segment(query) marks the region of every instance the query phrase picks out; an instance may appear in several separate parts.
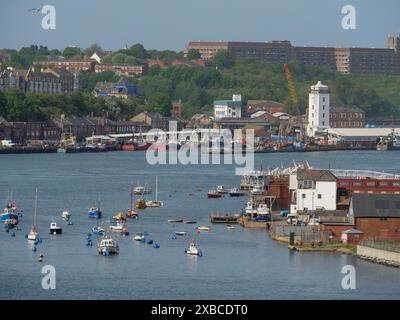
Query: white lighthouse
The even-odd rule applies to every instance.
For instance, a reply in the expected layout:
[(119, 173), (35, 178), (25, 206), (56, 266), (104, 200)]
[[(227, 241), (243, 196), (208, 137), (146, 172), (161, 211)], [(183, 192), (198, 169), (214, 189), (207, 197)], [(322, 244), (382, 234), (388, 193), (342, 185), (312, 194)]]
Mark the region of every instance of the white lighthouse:
[(330, 128), (330, 94), (329, 87), (325, 85), (324, 86), (320, 80), (315, 86), (311, 86), (311, 91), (309, 95), (308, 121), (307, 134), (310, 137), (315, 137), (316, 132), (321, 132), (325, 130)]

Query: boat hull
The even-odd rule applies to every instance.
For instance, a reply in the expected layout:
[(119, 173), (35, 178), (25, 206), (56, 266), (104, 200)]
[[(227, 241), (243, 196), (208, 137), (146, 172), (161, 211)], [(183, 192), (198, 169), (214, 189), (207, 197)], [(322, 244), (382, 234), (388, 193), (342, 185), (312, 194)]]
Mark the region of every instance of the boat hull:
[(58, 228), (60, 227), (56, 228), (51, 228), (50, 230), (50, 234), (62, 234), (62, 228)]

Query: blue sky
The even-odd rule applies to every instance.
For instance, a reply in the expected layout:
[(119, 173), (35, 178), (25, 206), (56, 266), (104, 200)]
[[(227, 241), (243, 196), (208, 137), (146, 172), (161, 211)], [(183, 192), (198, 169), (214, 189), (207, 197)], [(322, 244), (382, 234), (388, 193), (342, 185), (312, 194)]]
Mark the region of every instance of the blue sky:
[[(347, 47), (387, 47), (387, 34), (400, 33), (400, 0), (394, 0), (250, 0), (67, 0), (0, 0), (0, 48), (18, 48), (32, 44), (43, 44), (53, 48), (63, 48), (69, 45), (77, 45), (84, 48), (95, 42), (101, 44), (104, 49), (116, 49), (139, 42), (144, 44), (146, 48), (182, 50), (189, 40), (233, 40), (254, 41), (289, 40), (296, 45), (309, 45)], [(29, 8), (42, 6), (47, 4), (54, 5), (57, 11), (57, 30), (46, 31), (41, 28), (42, 15), (27, 12)], [(343, 30), (341, 26), (341, 8), (346, 4), (354, 5), (357, 11), (357, 30)]]

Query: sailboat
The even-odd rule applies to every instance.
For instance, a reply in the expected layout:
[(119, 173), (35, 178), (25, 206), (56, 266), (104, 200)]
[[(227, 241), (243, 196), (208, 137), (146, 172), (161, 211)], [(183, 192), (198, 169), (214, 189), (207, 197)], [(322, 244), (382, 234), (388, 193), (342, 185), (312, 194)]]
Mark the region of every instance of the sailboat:
[(156, 200), (154, 201), (147, 201), (146, 203), (146, 207), (150, 208), (163, 207), (163, 205), (164, 205), (162, 201), (158, 201), (158, 176), (156, 176)]
[(37, 242), (40, 237), (40, 236), (36, 228), (37, 207), (38, 195), (38, 191), (36, 188), (35, 205), (35, 206), (33, 218), (33, 224), (31, 229), (28, 235), (28, 240)]

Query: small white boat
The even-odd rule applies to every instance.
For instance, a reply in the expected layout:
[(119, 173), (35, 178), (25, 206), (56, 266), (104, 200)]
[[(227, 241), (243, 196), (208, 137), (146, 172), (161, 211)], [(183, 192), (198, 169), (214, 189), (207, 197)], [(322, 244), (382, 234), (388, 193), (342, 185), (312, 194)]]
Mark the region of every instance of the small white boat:
[(224, 185), (221, 185), (217, 187), (217, 193), (222, 194), (226, 194), (230, 191), (227, 189), (226, 189)]
[(189, 244), (189, 246), (186, 250), (185, 248), (185, 253), (189, 255), (202, 256), (202, 251), (198, 249), (193, 239)]
[(112, 225), (108, 228), (112, 231), (120, 232), (125, 231), (123, 230), (127, 228), (122, 224), (118, 224), (116, 225)]
[(227, 225), (226, 228), (229, 230), (235, 229), (235, 227), (231, 225)]
[(185, 231), (181, 232), (175, 232), (175, 235), (180, 236), (186, 236), (187, 234), (187, 232), (183, 232)]
[(105, 238), (104, 238), (99, 242), (97, 246), (99, 255), (100, 254), (106, 256), (113, 254), (118, 254), (119, 252), (119, 246), (117, 241), (111, 238), (107, 237)]
[(152, 192), (151, 190), (146, 187), (140, 186), (138, 186), (133, 189), (133, 193), (137, 195), (144, 195), (151, 194)]
[(253, 186), (252, 192), (251, 190), (252, 195), (262, 195), (264, 193), (264, 189), (262, 185), (257, 185)]
[(171, 223), (182, 223), (185, 221), (182, 219), (169, 219), (168, 222)]
[(136, 241), (137, 241), (141, 242), (145, 240), (145, 237), (143, 233), (138, 233), (132, 238)]
[(50, 234), (54, 234), (54, 235), (58, 234), (62, 234), (62, 228), (58, 226), (56, 222), (52, 222), (50, 225)]
[(199, 231), (205, 231), (209, 232), (211, 229), (210, 227), (206, 226), (198, 226), (196, 229)]
[(67, 211), (63, 211), (62, 214), (62, 219), (65, 221), (69, 221), (71, 216), (71, 214)]
[(268, 206), (267, 204), (260, 204), (258, 208), (257, 209), (257, 215), (261, 216), (270, 215), (271, 211)]

